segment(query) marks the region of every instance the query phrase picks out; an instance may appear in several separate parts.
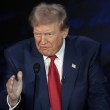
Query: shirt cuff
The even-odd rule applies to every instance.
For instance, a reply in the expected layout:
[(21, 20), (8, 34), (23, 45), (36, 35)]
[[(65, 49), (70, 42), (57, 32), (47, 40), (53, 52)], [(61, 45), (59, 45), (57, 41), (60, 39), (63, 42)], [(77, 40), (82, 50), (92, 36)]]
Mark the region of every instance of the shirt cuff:
[(21, 95), (18, 102), (14, 107), (13, 106), (12, 108), (8, 102), (8, 94), (7, 96), (7, 102), (9, 109), (10, 110), (14, 110), (15, 107), (19, 104), (21, 100)]

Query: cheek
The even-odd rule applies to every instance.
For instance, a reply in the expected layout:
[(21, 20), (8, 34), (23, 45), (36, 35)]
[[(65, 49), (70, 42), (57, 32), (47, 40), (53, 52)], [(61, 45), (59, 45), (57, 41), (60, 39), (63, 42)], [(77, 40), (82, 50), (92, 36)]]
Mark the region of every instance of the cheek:
[(40, 46), (39, 47), (39, 43), (38, 40), (35, 39), (35, 44), (37, 48), (38, 50)]
[(49, 46), (53, 48), (55, 48), (57, 44), (57, 43), (56, 39), (51, 39), (53, 40), (48, 40), (48, 44), (47, 42), (48, 46)]
[(35, 38), (36, 47), (37, 46), (38, 46), (40, 42), (40, 40)]
[(56, 40), (52, 40), (54, 41), (50, 43), (50, 46), (53, 48), (50, 48), (54, 51), (57, 51), (55, 50), (59, 49), (59, 45), (60, 43), (58, 39), (54, 39)]
[(61, 45), (63, 41), (63, 38), (59, 38), (55, 40), (57, 41), (56, 42), (57, 46)]

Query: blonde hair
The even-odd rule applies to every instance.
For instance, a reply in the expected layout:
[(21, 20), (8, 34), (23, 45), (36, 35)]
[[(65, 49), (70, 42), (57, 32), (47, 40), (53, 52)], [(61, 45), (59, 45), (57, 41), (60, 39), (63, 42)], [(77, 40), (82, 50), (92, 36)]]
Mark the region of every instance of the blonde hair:
[(69, 28), (69, 26), (66, 12), (63, 6), (59, 4), (52, 4), (42, 3), (33, 8), (33, 11), (31, 13), (29, 17), (29, 21), (30, 21), (32, 27), (35, 26), (50, 24), (50, 23), (59, 22), (59, 24), (61, 31), (67, 28)]

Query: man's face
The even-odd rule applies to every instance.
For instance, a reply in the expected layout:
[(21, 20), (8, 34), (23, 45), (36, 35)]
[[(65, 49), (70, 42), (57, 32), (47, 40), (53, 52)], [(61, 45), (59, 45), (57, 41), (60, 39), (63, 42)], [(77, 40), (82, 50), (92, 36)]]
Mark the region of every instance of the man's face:
[(46, 24), (48, 25), (42, 25), (34, 27), (33, 30), (35, 40), (36, 46), (40, 53), (45, 56), (52, 56), (56, 54), (60, 49), (63, 43), (63, 39), (65, 39), (68, 33), (68, 29), (63, 30), (65, 31), (60, 31), (60, 28), (58, 22), (54, 22), (56, 23)]

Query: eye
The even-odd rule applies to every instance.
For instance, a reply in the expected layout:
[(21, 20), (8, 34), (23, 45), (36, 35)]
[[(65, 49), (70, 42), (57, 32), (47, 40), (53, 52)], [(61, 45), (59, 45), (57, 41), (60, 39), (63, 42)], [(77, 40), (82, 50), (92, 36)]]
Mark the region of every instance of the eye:
[(40, 33), (35, 33), (35, 36), (40, 36), (42, 34)]
[(46, 33), (47, 36), (53, 36), (55, 34), (51, 33)]

